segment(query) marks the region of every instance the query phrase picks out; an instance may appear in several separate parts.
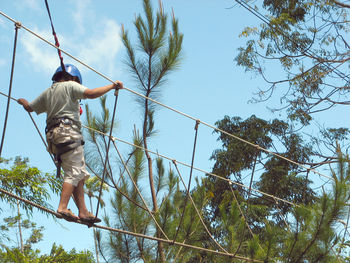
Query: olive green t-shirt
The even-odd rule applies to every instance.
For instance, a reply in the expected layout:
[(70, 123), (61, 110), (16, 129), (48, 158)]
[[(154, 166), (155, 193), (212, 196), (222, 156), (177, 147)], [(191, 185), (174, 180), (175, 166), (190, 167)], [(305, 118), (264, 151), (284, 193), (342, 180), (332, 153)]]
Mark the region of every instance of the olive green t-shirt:
[(79, 107), (79, 100), (84, 98), (84, 92), (87, 88), (79, 83), (72, 81), (66, 81), (64, 82), (59, 82), (53, 83), (51, 87), (47, 89), (43, 92), (33, 101), (29, 103), (29, 106), (38, 114), (45, 112), (47, 113), (46, 123), (48, 123), (51, 119), (56, 118), (65, 117), (69, 118), (73, 120), (81, 127)]

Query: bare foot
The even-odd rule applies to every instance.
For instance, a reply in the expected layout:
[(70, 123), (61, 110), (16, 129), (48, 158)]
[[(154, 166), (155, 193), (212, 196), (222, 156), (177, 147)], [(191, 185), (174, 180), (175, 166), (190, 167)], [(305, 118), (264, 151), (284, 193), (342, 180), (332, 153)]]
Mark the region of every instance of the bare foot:
[(79, 211), (79, 218), (81, 218), (94, 217), (96, 216), (87, 210), (85, 211)]
[(61, 217), (62, 218), (66, 219), (68, 221), (74, 221), (78, 220), (78, 217), (72, 213), (73, 212), (69, 209), (65, 209), (63, 210), (57, 210), (57, 212)]
[(94, 223), (98, 223), (102, 220), (96, 217), (91, 213), (87, 211), (88, 212), (83, 213), (79, 213), (79, 219), (84, 222)]

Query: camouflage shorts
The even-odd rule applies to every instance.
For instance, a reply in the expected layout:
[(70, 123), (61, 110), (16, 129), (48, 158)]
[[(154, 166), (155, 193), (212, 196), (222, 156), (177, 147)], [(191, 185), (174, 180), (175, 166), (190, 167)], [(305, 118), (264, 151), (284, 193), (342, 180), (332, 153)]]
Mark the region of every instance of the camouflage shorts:
[[(61, 165), (64, 172), (64, 182), (69, 183), (76, 187), (81, 179), (88, 179), (90, 175), (86, 169), (85, 165), (84, 154), (84, 149), (82, 145), (78, 147), (61, 155)], [(61, 123), (60, 125), (52, 129), (46, 134), (46, 138), (48, 143), (48, 152), (55, 154), (57, 151), (55, 144), (64, 143), (73, 140), (82, 140), (83, 138), (80, 132), (79, 132), (70, 125), (66, 125)]]

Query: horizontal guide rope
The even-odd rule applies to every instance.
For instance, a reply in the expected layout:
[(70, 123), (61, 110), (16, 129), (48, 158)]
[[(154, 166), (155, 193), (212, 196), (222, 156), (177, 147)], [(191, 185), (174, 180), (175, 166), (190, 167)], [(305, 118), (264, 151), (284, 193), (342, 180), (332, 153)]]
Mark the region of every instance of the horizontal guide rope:
[[(299, 207), (298, 205), (294, 203), (289, 201), (258, 190), (245, 185), (237, 182), (235, 182), (229, 179), (221, 177), (220, 176), (215, 174), (196, 167), (193, 167), (193, 169), (203, 173), (217, 178), (247, 189), (249, 189), (253, 191), (266, 196), (291, 205)], [(171, 161), (175, 161), (180, 164), (187, 167), (191, 168), (191, 165), (185, 163), (166, 156), (161, 154), (142, 147), (118, 138), (113, 136), (112, 136), (111, 140), (115, 140), (131, 146), (133, 146), (141, 149), (163, 158)], [(107, 134), (96, 130), (84, 125), (82, 125), (83, 128), (92, 130), (92, 131), (96, 132), (105, 136), (110, 136)], [(5, 94), (1, 92), (0, 92), (1, 95), (8, 97), (9, 96)], [(18, 101), (16, 99), (12, 98), (11, 99)], [(335, 179), (331, 178), (329, 178), (333, 180)]]
[[(163, 158), (169, 160), (169, 161), (178, 163), (186, 167), (190, 168), (192, 167), (193, 169), (203, 173), (207, 175), (212, 176), (224, 181), (228, 182), (229, 184), (233, 184), (253, 191), (282, 202), (287, 203), (294, 206), (299, 207), (299, 205), (289, 201), (275, 196), (261, 191), (250, 187), (245, 185), (220, 176), (218, 175), (204, 170), (190, 165), (180, 161), (174, 159), (159, 153), (145, 148), (141, 146), (136, 145), (127, 141), (120, 139), (116, 137), (112, 136), (112, 140), (121, 142), (130, 146), (136, 147)], [(88, 129), (105, 136), (110, 136), (107, 134), (99, 131), (87, 126), (83, 125), (82, 126), (83, 128)]]
[[(233, 184), (240, 187), (254, 191), (260, 194), (274, 199), (277, 206), (279, 201), (295, 206), (300, 206), (289, 201), (247, 186), (245, 185), (195, 167), (193, 165), (194, 153), (196, 142), (196, 138), (195, 140), (192, 161), (191, 165), (184, 163), (145, 148), (112, 136), (112, 127), (109, 135), (84, 125), (82, 126), (93, 131), (109, 138), (107, 152), (102, 179), (103, 183), (107, 165), (110, 142), (118, 141), (143, 150), (173, 162), (177, 169), (176, 163), (191, 168), (189, 184), (188, 188), (184, 185), (187, 192), (186, 203), (188, 195), (200, 218), (200, 214), (195, 205), (189, 192), (190, 183), (193, 169), (203, 173), (207, 176), (212, 176), (228, 182), (230, 186)], [(248, 141), (233, 134), (227, 132), (212, 125), (202, 121), (194, 117), (153, 99), (143, 95), (131, 89), (124, 87), (125, 90), (135, 95), (159, 105), (184, 117), (195, 121), (197, 126), (202, 124), (217, 132), (224, 134), (243, 143), (250, 145), (258, 150), (274, 156), (301, 167), (307, 171), (312, 172), (333, 181), (334, 179), (304, 165), (294, 161), (280, 154), (261, 147), (257, 144)], [(118, 233), (165, 243), (206, 252), (250, 262), (264, 262), (248, 258), (235, 254), (229, 253), (216, 242), (216, 244), (224, 251), (219, 251), (186, 244), (187, 243), (176, 242), (176, 233), (174, 240), (170, 240), (162, 230), (162, 232), (166, 239), (120, 229), (92, 224), (77, 220), (75, 223), (81, 224)], [(112, 83), (116, 84), (112, 79), (101, 73), (79, 59), (60, 48), (53, 26), (49, 9), (48, 10), (51, 24), (56, 43), (54, 44), (44, 38), (10, 17), (4, 13), (0, 11), (0, 15), (15, 23), (16, 28), (22, 28), (31, 34), (53, 47), (58, 51), (62, 66), (63, 60), (61, 52), (108, 81)], [(14, 198), (55, 216), (60, 217), (58, 213), (48, 208), (35, 203), (31, 201), (0, 188), (0, 193), (4, 194), (10, 197)], [(230, 187), (244, 220), (246, 220), (234, 193), (232, 187)], [(96, 218), (98, 213), (100, 199), (102, 191), (102, 183), (101, 185), (96, 212)], [(11, 99), (18, 101), (9, 95), (0, 92), (0, 94), (8, 97), (8, 102)], [(215, 241), (210, 232), (207, 230), (211, 238)], [(151, 211), (147, 208), (149, 214), (153, 217)], [(183, 179), (179, 171), (178, 171), (183, 183)], [(253, 234), (247, 223), (247, 225), (252, 235)], [(115, 108), (114, 106), (113, 119), (114, 119)], [(126, 169), (126, 165), (120, 156)], [(177, 230), (179, 231), (181, 220)], [(159, 227), (156, 220), (155, 224)], [(236, 0), (237, 4), (241, 2)], [(148, 207), (146, 202), (143, 203)], [(116, 148), (119, 155), (119, 150)], [(35, 123), (30, 114), (33, 122)], [(183, 216), (185, 210), (183, 210)], [(47, 9), (48, 6), (46, 1)], [(286, 221), (283, 219), (287, 225)]]
[[(194, 117), (180, 111), (171, 107), (139, 93), (126, 87), (122, 88), (138, 96), (148, 100), (170, 110), (185, 117), (193, 120), (200, 125), (200, 123), (214, 130), (229, 136), (240, 141), (267, 153), (275, 156), (286, 161), (296, 165), (321, 176), (331, 180), (335, 180), (333, 178), (325, 175), (319, 172), (312, 168), (310, 168), (304, 165), (287, 158), (277, 153), (273, 152), (258, 145), (245, 140), (233, 134), (227, 132), (212, 125), (202, 121)], [(63, 50), (59, 47), (57, 47), (49, 41), (44, 38), (26, 27), (21, 25), (21, 27), (41, 40), (45, 42), (56, 49), (60, 50), (60, 51), (87, 68), (94, 72), (98, 75), (110, 82), (116, 84), (112, 79), (101, 73), (74, 56)], [(4, 16), (9, 20), (17, 24), (21, 24), (15, 21), (15, 20), (4, 13), (0, 11), (0, 15)]]
[[(146, 235), (142, 234), (115, 228), (93, 224), (89, 224), (85, 222), (78, 220), (77, 222), (73, 222), (79, 224), (86, 225), (89, 227), (93, 227), (110, 231), (128, 235), (144, 238), (155, 241), (160, 241), (172, 245), (176, 245), (188, 248), (207, 252), (215, 254), (249, 261), (250, 262), (264, 262), (262, 261), (256, 260), (237, 255), (213, 250), (187, 244), (178, 242), (173, 242), (173, 241)], [(26, 199), (18, 196), (5, 190), (0, 187), (0, 192), (37, 208), (51, 214), (55, 216), (61, 216), (52, 210), (40, 205)]]

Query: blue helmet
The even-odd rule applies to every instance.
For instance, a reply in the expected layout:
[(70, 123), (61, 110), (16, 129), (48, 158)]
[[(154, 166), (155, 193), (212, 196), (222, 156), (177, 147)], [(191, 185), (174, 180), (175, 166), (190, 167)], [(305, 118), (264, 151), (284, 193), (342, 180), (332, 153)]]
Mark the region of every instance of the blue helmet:
[[(74, 65), (70, 64), (66, 64), (64, 65), (65, 69), (65, 72), (74, 77), (77, 77), (78, 79), (80, 84), (82, 84), (82, 78), (80, 73), (78, 69)], [(57, 68), (57, 69), (52, 77), (53, 82), (54, 81), (57, 81), (57, 77), (61, 74), (63, 74), (60, 72), (64, 72), (63, 71), (61, 66)]]

